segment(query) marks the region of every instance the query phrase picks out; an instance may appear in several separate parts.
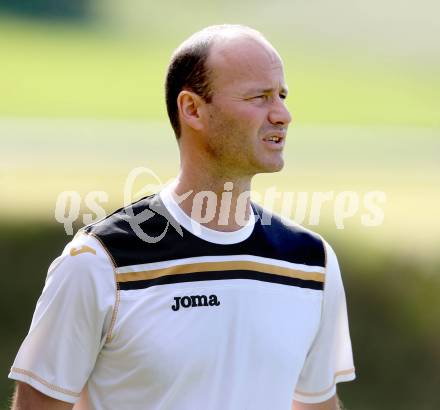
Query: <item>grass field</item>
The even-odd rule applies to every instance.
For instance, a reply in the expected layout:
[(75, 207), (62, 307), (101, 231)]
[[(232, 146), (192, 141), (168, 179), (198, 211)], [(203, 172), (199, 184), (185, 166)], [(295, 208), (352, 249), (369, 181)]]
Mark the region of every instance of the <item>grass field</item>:
[[(0, 116), (123, 118), (140, 118), (159, 121), (165, 120), (163, 97), (163, 77), (170, 54), (181, 38), (148, 38), (143, 41), (123, 40), (107, 33), (83, 28), (33, 23), (27, 24), (0, 18), (0, 47), (7, 58), (2, 61), (2, 74), (0, 78)], [(368, 59), (360, 49), (358, 54), (344, 54), (337, 50), (315, 54), (303, 45), (285, 38), (276, 44), (285, 60), (286, 75), (291, 91), (288, 103), (300, 124), (333, 124), (382, 125), (440, 127), (439, 110), (440, 80), (438, 67), (418, 65), (407, 61), (403, 64), (399, 59)]]

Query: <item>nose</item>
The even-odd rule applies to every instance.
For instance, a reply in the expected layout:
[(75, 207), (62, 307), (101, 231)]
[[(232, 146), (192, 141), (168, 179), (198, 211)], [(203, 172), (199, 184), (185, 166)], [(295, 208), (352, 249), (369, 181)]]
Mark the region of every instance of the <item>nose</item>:
[(281, 97), (276, 98), (271, 107), (269, 114), (269, 120), (272, 124), (286, 126), (292, 121), (292, 117), (290, 113), (285, 104), (285, 102)]

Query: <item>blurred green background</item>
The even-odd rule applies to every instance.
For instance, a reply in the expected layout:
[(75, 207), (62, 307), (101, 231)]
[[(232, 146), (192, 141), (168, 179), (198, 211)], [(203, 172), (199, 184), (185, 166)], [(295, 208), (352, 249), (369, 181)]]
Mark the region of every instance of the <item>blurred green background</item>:
[[(440, 7), (437, 1), (347, 1), (226, 1), (207, 4), (199, 0), (166, 2), (79, 0), (0, 0), (0, 279), (4, 294), (0, 301), (1, 346), (0, 355), (0, 409), (5, 410), (14, 385), (5, 378), (20, 343), (26, 333), (50, 262), (70, 238), (53, 216), (58, 195), (64, 191), (77, 191), (83, 200), (90, 191), (105, 191), (109, 197), (103, 208), (109, 211), (123, 204), (124, 183), (130, 170), (139, 166), (149, 167), (166, 183), (178, 171), (178, 151), (166, 115), (163, 94), (164, 73), (172, 50), (187, 36), (206, 25), (226, 22), (248, 24), (262, 31), (282, 54), (290, 93), (287, 102), (294, 116), (285, 153), (287, 166), (281, 173), (256, 177), (255, 189), (262, 194), (274, 184), (280, 192), (355, 192), (362, 198), (368, 191), (383, 191), (386, 195), (383, 224), (373, 227), (362, 226), (363, 206), (344, 222), (344, 229), (336, 229), (333, 200), (324, 204), (318, 226), (310, 223), (308, 212), (302, 224), (324, 235), (337, 251), (344, 277), (358, 380), (340, 385), (339, 392), (348, 410), (395, 409), (440, 409), (440, 222), (438, 214), (440, 202), (440, 26), (438, 22)], [(83, 213), (90, 212), (84, 205), (74, 227), (80, 227)]]

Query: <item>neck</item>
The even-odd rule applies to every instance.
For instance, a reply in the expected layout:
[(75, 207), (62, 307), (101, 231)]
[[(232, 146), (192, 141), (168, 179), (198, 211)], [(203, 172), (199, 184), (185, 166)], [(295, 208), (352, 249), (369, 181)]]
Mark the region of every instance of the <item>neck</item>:
[(173, 188), (174, 193), (182, 210), (193, 219), (208, 228), (220, 231), (235, 231), (243, 227), (249, 220), (251, 209), (249, 196), (250, 192), (252, 176), (239, 177), (192, 166), (185, 166), (182, 164), (181, 170)]

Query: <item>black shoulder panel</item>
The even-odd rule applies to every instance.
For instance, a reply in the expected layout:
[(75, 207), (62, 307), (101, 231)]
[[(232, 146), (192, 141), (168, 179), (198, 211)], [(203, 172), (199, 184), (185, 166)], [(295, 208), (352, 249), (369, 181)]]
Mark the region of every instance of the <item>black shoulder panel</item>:
[(104, 219), (84, 228), (85, 232), (97, 236), (107, 249), (115, 261), (117, 267), (133, 265), (199, 256), (232, 255), (244, 254), (284, 260), (293, 263), (325, 267), (325, 257), (324, 244), (319, 236), (298, 226), (286, 225), (278, 216), (268, 213), (257, 205), (253, 204), (256, 222), (253, 232), (247, 240), (236, 244), (224, 245), (215, 244), (204, 240), (194, 235), (179, 225), (169, 213), (157, 194), (144, 198), (129, 206), (118, 210)]
[(285, 260), (294, 263), (315, 266), (325, 267), (326, 262), (326, 258), (323, 240), (320, 236), (296, 224), (288, 224), (277, 215), (269, 212), (256, 204), (253, 205), (256, 217), (260, 221), (256, 225), (252, 236), (256, 246), (263, 248), (260, 252), (265, 251), (267, 257)]

